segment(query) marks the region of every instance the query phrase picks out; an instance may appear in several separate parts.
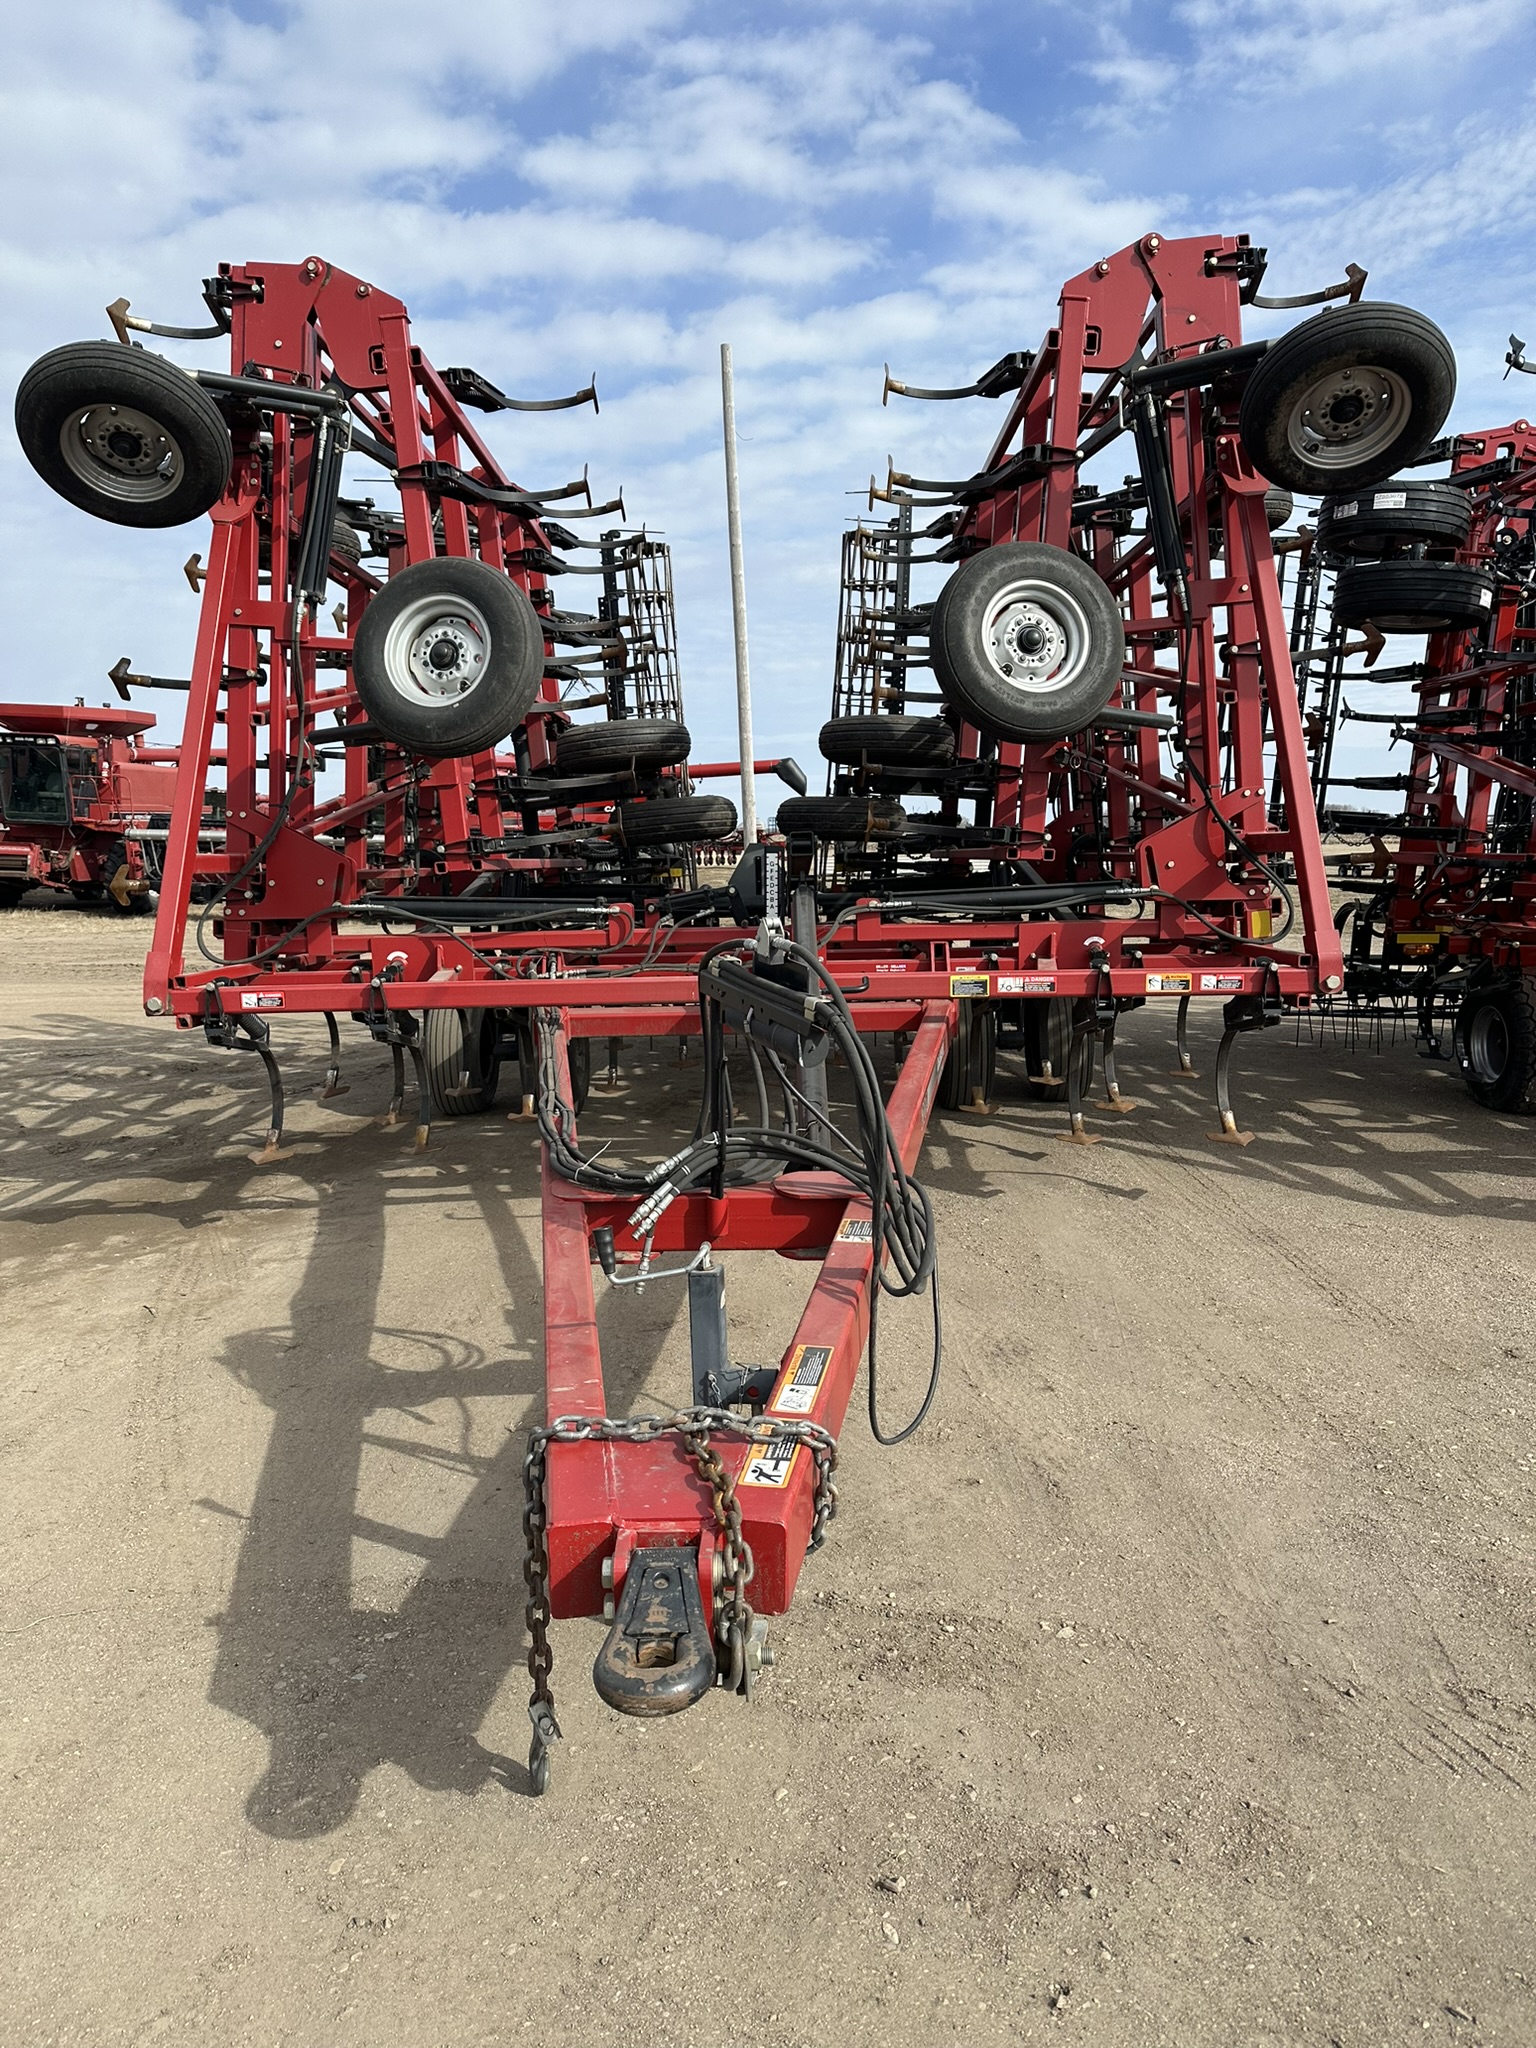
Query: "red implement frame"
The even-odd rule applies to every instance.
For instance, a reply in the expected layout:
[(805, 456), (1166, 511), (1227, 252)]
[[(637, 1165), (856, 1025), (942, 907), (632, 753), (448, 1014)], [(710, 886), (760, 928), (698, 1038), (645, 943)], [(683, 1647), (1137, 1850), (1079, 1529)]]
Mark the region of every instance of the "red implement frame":
[(1527, 562), (1536, 530), (1536, 431), (1523, 418), (1504, 428), (1458, 436), (1450, 474), (1466, 482), (1473, 524), (1458, 560), (1490, 568), (1499, 578), (1490, 619), (1482, 630), (1437, 633), (1428, 640), (1423, 678), (1414, 684), (1420, 716), (1403, 721), (1414, 748), (1399, 846), (1388, 858), (1394, 884), (1386, 921), (1400, 955), (1407, 960), (1438, 955), (1467, 967), (1480, 960), (1495, 968), (1536, 972), (1536, 723), (1536, 613), (1515, 574), (1501, 574), (1505, 561)]
[[(844, 994), (859, 1033), (897, 1032), (909, 1042), (886, 1112), (895, 1151), (914, 1168), (949, 1053), (989, 1004), (1045, 996), (1120, 1005), (1159, 996), (1304, 1002), (1341, 975), (1259, 475), (1241, 450), (1231, 398), (1207, 378), (1162, 399), (1183, 570), (1158, 598), (1149, 540), (1122, 547), (1078, 485), (1079, 463), (1124, 426), (1116, 378), (1143, 350), (1168, 363), (1239, 344), (1243, 239), (1147, 237), (1071, 280), (987, 462), (1010, 481), (970, 495), (953, 554), (1019, 536), (1079, 548), (1122, 600), (1129, 645), (1121, 708), (1144, 715), (1173, 700), (1189, 751), (1170, 766), (1155, 721), (998, 753), (974, 835), (940, 877), (956, 883), (1020, 854), (1048, 881), (1109, 880), (1146, 893), (1136, 915), (934, 914), (867, 901), (817, 931), (803, 932)], [(256, 408), (235, 414), (235, 469), (214, 520), (159, 919), (145, 977), (146, 1008), (217, 1034), (281, 1012), (350, 1012), (398, 1047), (427, 1010), (494, 1011), (525, 1026), (543, 1011), (561, 1098), (572, 1100), (570, 1048), (578, 1040), (697, 1032), (700, 960), (732, 922), (722, 893), (699, 928), (623, 885), (583, 896), (552, 852), (507, 852), (507, 816), (532, 835), (582, 814), (530, 802), (523, 776), (549, 761), (548, 721), (562, 717), (553, 684), (509, 753), (424, 763), (362, 734), (348, 669), (357, 621), (379, 581), (333, 547), (329, 573), (348, 595), (336, 632), (286, 597), (317, 458), (315, 415), (278, 408), (265, 445)], [(538, 504), (516, 493), (450, 386), (412, 342), (403, 304), (313, 258), (303, 264), (224, 267), (236, 376), (284, 399), (341, 389), (354, 432), (394, 470), (403, 508), (391, 569), (447, 552), (505, 568), (549, 617), (550, 554)], [(829, 1173), (786, 1173), (771, 1184), (677, 1198), (655, 1224), (652, 1251), (771, 1250), (821, 1261), (803, 1315), (784, 1353), (765, 1417), (841, 1429), (868, 1331), (872, 1260), (869, 1206)], [(695, 1547), (707, 1613), (719, 1510), (681, 1443), (552, 1440), (546, 1488), (550, 1606), (561, 1617), (600, 1612), (636, 1547)], [(606, 1415), (593, 1282), (593, 1233), (631, 1229), (632, 1204), (559, 1179), (545, 1156), (543, 1195), (548, 1416)], [(774, 1614), (790, 1603), (813, 1524), (814, 1461), (805, 1443), (747, 1446), (719, 1437), (755, 1563), (752, 1604)], [(1304, 950), (1284, 951), (1269, 935), (1273, 889), (1246, 854), (1290, 862), (1300, 900)], [(223, 947), (207, 964), (187, 965), (193, 883), (238, 880), (214, 925)], [(460, 900), (489, 871), (525, 882), (528, 924), (510, 928)], [(228, 849), (214, 860), (197, 850), (207, 769), (227, 762)], [(346, 762), (342, 794), (315, 794), (316, 721), (333, 715)], [(387, 896), (406, 905), (405, 930), (350, 930), (347, 912)], [(1276, 755), (1288, 822), (1266, 823), (1266, 745)], [(961, 755), (979, 764), (981, 735), (964, 728)]]

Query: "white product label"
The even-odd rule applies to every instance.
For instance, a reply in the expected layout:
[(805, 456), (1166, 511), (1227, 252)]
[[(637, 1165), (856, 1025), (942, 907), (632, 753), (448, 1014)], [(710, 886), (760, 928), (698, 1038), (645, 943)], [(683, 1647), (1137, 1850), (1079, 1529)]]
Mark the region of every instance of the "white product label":
[(1337, 505), (1332, 508), (1332, 516), (1335, 521), (1353, 517), (1358, 513), (1359, 506), (1358, 501), (1352, 501), (1346, 504)]
[(1374, 509), (1406, 509), (1406, 490), (1401, 490), (1378, 491), (1373, 498)]

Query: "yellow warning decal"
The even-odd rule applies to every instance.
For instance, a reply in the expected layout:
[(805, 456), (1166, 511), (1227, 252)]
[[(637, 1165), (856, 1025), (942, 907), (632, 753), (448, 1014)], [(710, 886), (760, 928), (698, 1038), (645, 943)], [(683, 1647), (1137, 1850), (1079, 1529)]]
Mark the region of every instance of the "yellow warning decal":
[(793, 1439), (781, 1438), (754, 1449), (744, 1463), (737, 1486), (755, 1486), (781, 1489), (788, 1485), (795, 1459), (800, 1447)]
[(951, 973), (949, 981), (949, 990), (951, 997), (966, 998), (986, 998), (990, 993), (990, 978), (987, 974), (965, 973)]
[(870, 1218), (846, 1218), (839, 1226), (835, 1235), (837, 1241), (872, 1243), (872, 1222)]
[(1145, 974), (1145, 994), (1180, 994), (1191, 993), (1193, 989), (1193, 976), (1191, 972), (1162, 972)]

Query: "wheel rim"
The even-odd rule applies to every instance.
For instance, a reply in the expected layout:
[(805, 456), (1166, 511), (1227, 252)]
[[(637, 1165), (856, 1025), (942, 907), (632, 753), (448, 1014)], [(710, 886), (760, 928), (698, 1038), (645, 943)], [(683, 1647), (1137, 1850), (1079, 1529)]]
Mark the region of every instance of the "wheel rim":
[(67, 468), (93, 491), (116, 501), (139, 504), (156, 503), (170, 496), (183, 481), (185, 466), (181, 446), (163, 423), (130, 406), (102, 404), (68, 414), (60, 430), (60, 451)]
[(1044, 579), (1028, 577), (1013, 580), (996, 595), (988, 606), (982, 624), (982, 649), (989, 664), (1002, 681), (1028, 697), (1045, 697), (1069, 688), (1085, 669), (1091, 655), (1091, 634), (1087, 614), (1071, 593)]
[(461, 599), (426, 595), (406, 606), (387, 631), (383, 665), (387, 681), (396, 694), (413, 705), (440, 708), (463, 701), (484, 679), (491, 651), (491, 631), (480, 608)]
[(1496, 1004), (1485, 1004), (1475, 1012), (1468, 1035), (1468, 1059), (1475, 1077), (1484, 1085), (1496, 1085), (1503, 1077), (1508, 1066), (1511, 1048), (1508, 1025), (1501, 1009)]
[(1296, 398), (1286, 425), (1290, 451), (1314, 468), (1345, 470), (1377, 458), (1399, 440), (1412, 414), (1412, 400), (1405, 381), (1394, 372), (1376, 365), (1359, 364), (1332, 368), (1308, 384)]

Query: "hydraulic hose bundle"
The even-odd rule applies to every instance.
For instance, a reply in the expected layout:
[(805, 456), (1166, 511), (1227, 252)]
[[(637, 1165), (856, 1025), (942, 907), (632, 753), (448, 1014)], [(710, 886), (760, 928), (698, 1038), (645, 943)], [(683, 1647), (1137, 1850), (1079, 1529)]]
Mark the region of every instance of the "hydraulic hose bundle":
[[(869, 1409), (872, 1432), (882, 1444), (896, 1444), (911, 1436), (927, 1415), (938, 1387), (942, 1342), (932, 1204), (925, 1189), (907, 1174), (889, 1124), (878, 1076), (841, 991), (816, 954), (780, 936), (762, 934), (746, 960), (739, 940), (711, 950), (700, 963), (698, 974), (704, 1053), (704, 1090), (694, 1137), (686, 1147), (648, 1170), (614, 1165), (582, 1153), (576, 1138), (574, 1108), (560, 1093), (553, 1012), (536, 1012), (540, 1080), (536, 1110), (552, 1165), (564, 1178), (612, 1194), (639, 1198), (626, 1227), (638, 1241), (649, 1239), (672, 1200), (693, 1192), (719, 1195), (797, 1170), (837, 1174), (870, 1203), (872, 1247), (869, 1341)], [(904, 1297), (924, 1292), (933, 1283), (934, 1349), (928, 1385), (917, 1414), (897, 1433), (883, 1431), (877, 1416), (876, 1328), (880, 1293)], [(822, 1064), (835, 1049), (853, 1082), (855, 1136), (850, 1138), (812, 1103), (790, 1075)], [(726, 1049), (728, 1027), (745, 1037), (757, 1077), (759, 1123), (737, 1126)], [(830, 1142), (822, 1143), (802, 1129), (771, 1127), (762, 1064), (764, 1058), (782, 1082), (786, 1098), (824, 1126)]]

